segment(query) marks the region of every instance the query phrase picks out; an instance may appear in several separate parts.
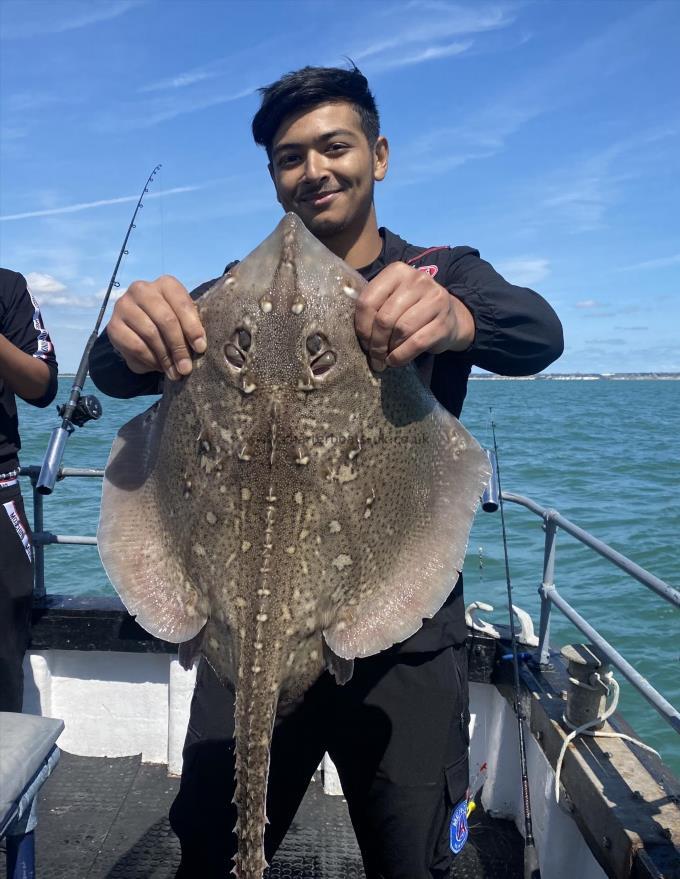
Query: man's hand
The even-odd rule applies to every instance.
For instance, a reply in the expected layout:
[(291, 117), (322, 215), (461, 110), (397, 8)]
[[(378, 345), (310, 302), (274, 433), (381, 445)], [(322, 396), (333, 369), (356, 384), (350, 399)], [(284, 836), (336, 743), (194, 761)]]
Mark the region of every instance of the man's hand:
[(207, 348), (206, 336), (195, 305), (184, 286), (175, 277), (164, 275), (152, 282), (135, 281), (117, 302), (107, 328), (108, 336), (113, 346), (123, 357), (129, 368), (136, 373), (163, 371), (172, 381), (192, 371), (191, 349), (202, 354)]
[(362, 291), (357, 301), (355, 316), (355, 326), (360, 343), (367, 352), (371, 367), (380, 372), (386, 365), (393, 367), (402, 366), (410, 362), (423, 352), (440, 353), (446, 350), (464, 351), (473, 343), (475, 332), (474, 319), (465, 305), (424, 272), (418, 271), (403, 263), (393, 263), (382, 270)]

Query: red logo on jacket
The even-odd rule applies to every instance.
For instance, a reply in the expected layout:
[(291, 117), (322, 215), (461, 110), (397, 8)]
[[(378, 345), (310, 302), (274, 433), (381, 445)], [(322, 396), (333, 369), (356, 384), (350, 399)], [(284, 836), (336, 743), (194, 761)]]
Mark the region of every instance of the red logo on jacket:
[(419, 271), (428, 273), (433, 278), (438, 272), (438, 266), (434, 265), (425, 265), (427, 266), (422, 266), (414, 267)]

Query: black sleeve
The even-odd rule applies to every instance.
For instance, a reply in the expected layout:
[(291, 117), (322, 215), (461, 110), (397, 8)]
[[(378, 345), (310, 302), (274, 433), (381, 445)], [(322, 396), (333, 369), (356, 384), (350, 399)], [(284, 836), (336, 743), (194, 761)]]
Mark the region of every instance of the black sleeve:
[(58, 366), (52, 341), (44, 325), (39, 305), (31, 293), (23, 275), (2, 269), (2, 288), (0, 320), (0, 331), (12, 344), (23, 352), (43, 361), (49, 367), (49, 382), (45, 393), (37, 399), (26, 399), (27, 403), (42, 408), (50, 404), (56, 396), (58, 381)]
[[(89, 370), (91, 378), (99, 390), (112, 397), (127, 399), (138, 396), (162, 393), (164, 377), (163, 373), (154, 371), (142, 374), (138, 374), (129, 369), (123, 358), (113, 347), (105, 329), (97, 339), (89, 356)], [(200, 285), (191, 292), (192, 299), (197, 299), (213, 285), (217, 278)]]
[(509, 376), (530, 375), (540, 372), (559, 357), (563, 350), (563, 336), (561, 323), (551, 306), (537, 293), (530, 289), (509, 284), (488, 262), (481, 259), (477, 251), (467, 247), (456, 247), (451, 250), (445, 286), (466, 305), (474, 317), (476, 332), (474, 342), (467, 353), (474, 365), (492, 372)]

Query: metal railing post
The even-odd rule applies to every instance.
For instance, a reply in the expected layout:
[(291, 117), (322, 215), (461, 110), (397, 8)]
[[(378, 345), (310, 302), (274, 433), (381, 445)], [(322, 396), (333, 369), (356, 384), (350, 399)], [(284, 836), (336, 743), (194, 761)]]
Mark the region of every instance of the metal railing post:
[[(34, 563), (34, 598), (44, 598), (46, 593), (45, 587), (44, 552), (43, 541), (33, 542)], [(33, 532), (41, 534), (44, 530), (44, 522), (43, 495), (37, 491), (37, 480), (38, 474), (31, 471), (30, 477), (31, 481), (33, 497)]]
[(539, 643), (534, 654), (534, 661), (542, 667), (548, 666), (550, 662), (550, 631), (551, 603), (549, 591), (554, 585), (557, 525), (552, 517), (552, 511), (548, 511), (545, 517), (545, 533), (543, 575), (542, 583), (538, 590), (541, 599), (539, 635)]

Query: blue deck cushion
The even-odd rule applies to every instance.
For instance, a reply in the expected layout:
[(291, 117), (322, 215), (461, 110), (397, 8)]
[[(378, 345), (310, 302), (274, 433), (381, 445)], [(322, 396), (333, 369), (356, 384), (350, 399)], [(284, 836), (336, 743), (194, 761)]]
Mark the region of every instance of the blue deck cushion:
[(0, 836), (5, 829), (23, 793), (43, 766), (65, 724), (60, 720), (30, 715), (0, 712)]

